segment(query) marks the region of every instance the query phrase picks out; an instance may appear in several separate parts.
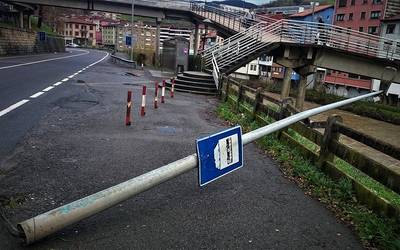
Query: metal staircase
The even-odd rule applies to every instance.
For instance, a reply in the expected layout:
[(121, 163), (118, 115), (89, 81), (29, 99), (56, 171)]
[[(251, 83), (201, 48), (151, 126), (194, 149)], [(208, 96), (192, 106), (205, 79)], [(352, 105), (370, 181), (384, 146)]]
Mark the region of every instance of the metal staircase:
[(206, 69), (212, 69), (215, 82), (218, 88), (218, 81), (221, 73), (229, 74), (242, 66), (258, 57), (260, 54), (265, 53), (279, 46), (279, 43), (286, 43), (306, 45), (316, 47), (328, 47), (332, 49), (338, 50), (375, 58), (390, 60), (400, 60), (400, 41), (393, 40), (340, 27), (328, 24), (284, 19), (276, 20), (256, 15), (251, 19), (245, 18), (243, 13), (235, 13), (229, 12), (213, 7), (202, 4), (191, 3), (190, 7), (192, 12), (202, 18), (206, 18), (237, 33), (231, 37), (225, 40), (223, 44), (217, 44), (201, 52), (203, 57), (203, 63)]

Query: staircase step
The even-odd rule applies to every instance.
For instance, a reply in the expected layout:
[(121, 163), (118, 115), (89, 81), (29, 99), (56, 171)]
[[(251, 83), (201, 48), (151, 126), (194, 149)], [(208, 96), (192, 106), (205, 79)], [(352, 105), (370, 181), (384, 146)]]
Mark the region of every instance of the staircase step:
[(198, 91), (188, 90), (180, 89), (176, 89), (177, 92), (189, 93), (194, 94), (206, 95), (210, 95), (214, 96), (218, 94), (217, 93), (207, 92)]
[[(175, 84), (174, 88), (177, 90), (188, 90), (202, 92), (206, 92), (215, 93), (217, 92), (217, 88), (216, 90), (215, 85), (213, 88), (205, 87), (200, 87), (191, 85), (187, 85)], [(169, 83), (166, 84), (170, 89), (171, 85), (170, 83)]]
[(212, 80), (213, 79), (212, 75), (207, 74), (203, 72), (191, 71), (185, 71), (183, 74), (183, 76), (193, 77), (195, 78), (210, 79)]
[(200, 78), (185, 76), (181, 74), (177, 76), (177, 79), (187, 81), (192, 81), (199, 82), (210, 83), (214, 84), (214, 80), (212, 79), (208, 79)]
[(175, 83), (178, 84), (182, 85), (195, 86), (201, 87), (214, 88), (216, 87), (214, 81), (212, 82), (207, 83), (203, 82), (191, 81), (189, 79), (189, 81), (178, 79), (176, 79)]

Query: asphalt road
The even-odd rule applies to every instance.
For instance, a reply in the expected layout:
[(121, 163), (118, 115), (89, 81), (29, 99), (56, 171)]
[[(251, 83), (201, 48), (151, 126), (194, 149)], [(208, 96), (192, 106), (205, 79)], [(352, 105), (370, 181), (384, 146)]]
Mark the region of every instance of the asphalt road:
[[(17, 202), (6, 209), (7, 217), (14, 223), (18, 222), (144, 173), (186, 156), (195, 152), (195, 139), (225, 129), (226, 125), (216, 117), (215, 110), (218, 102), (217, 98), (178, 93), (173, 100), (169, 98), (156, 110), (152, 108), (152, 98), (154, 79), (141, 71), (134, 71), (135, 76), (125, 74), (131, 70), (118, 67), (105, 60), (51, 91), (9, 113), (11, 117), (19, 112), (26, 111), (13, 119), (29, 116), (31, 111), (43, 113), (23, 136), (21, 140), (7, 156), (0, 167), (0, 194)], [(6, 232), (4, 225), (0, 223), (0, 249), (234, 249), (362, 249), (361, 245), (351, 229), (341, 223), (317, 201), (307, 196), (293, 183), (282, 176), (278, 165), (254, 145), (245, 146), (244, 167), (202, 188), (198, 186), (197, 172), (193, 170), (103, 212), (69, 227), (29, 247), (21, 247), (18, 241)], [(129, 128), (124, 125), (127, 90), (133, 90), (133, 124)], [(138, 115), (142, 84), (148, 86), (147, 111), (145, 118)], [(90, 63), (103, 57), (101, 52), (92, 52), (87, 55), (73, 59), (79, 61), (90, 57)], [(48, 98), (43, 105), (32, 103), (44, 97)], [(1, 123), (2, 130), (7, 124)]]
[[(48, 113), (48, 107), (49, 103), (62, 96), (71, 94), (72, 89), (65, 87), (75, 77), (67, 78), (102, 58), (107, 54), (104, 52), (73, 49), (65, 53), (23, 56), (0, 58), (0, 135), (0, 159), (5, 157), (8, 153), (12, 151), (21, 140), (28, 130), (32, 128), (44, 114)], [(44, 92), (47, 87), (55, 87)], [(58, 85), (63, 79), (69, 79)], [(40, 92), (44, 93), (39, 96)]]

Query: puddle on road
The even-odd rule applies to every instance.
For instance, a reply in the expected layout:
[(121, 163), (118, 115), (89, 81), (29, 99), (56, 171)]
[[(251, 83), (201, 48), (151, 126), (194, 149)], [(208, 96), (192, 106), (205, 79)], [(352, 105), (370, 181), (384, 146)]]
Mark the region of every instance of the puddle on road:
[(161, 127), (156, 127), (157, 131), (161, 132), (162, 134), (171, 135), (178, 133), (176, 132), (181, 132), (182, 130), (181, 128), (177, 128), (168, 126), (163, 126)]

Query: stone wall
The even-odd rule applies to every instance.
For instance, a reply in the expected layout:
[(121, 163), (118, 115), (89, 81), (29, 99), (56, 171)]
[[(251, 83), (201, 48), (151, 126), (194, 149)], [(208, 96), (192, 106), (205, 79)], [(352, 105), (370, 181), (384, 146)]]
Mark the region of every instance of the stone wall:
[(65, 52), (65, 48), (64, 39), (60, 37), (47, 36), (45, 41), (39, 41), (37, 33), (20, 29), (14, 28), (8, 28), (0, 27), (0, 56), (17, 55), (40, 53)]

